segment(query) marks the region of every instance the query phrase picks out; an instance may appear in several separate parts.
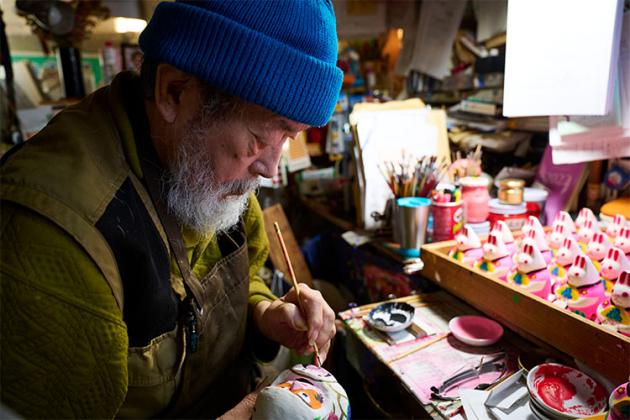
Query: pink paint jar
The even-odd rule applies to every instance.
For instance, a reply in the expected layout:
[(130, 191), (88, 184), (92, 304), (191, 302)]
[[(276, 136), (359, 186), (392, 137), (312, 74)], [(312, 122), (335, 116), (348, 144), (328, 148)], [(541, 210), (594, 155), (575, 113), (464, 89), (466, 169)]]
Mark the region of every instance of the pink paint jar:
[(480, 223), (484, 222), (488, 219), (489, 211), (489, 205), (490, 197), (488, 189), (489, 180), (484, 177), (465, 177), (460, 179), (460, 183), (462, 188), (462, 200), (464, 204), (464, 218), (467, 223)]
[(528, 217), (526, 203), (516, 204), (503, 204), (497, 199), (492, 199), (489, 203), (489, 221), (492, 227), (499, 220), (505, 221), (511, 231), (521, 230)]

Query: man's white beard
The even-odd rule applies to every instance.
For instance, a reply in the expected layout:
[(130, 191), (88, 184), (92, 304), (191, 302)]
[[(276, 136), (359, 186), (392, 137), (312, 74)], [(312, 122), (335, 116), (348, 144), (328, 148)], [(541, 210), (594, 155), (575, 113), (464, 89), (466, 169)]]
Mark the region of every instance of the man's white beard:
[(259, 183), (257, 178), (217, 183), (214, 169), (197, 147), (201, 143), (193, 129), (191, 134), (181, 142), (177, 152), (176, 162), (170, 166), (170, 173), (165, 182), (166, 188), (165, 194), (168, 208), (180, 223), (202, 234), (217, 233), (228, 229), (236, 224), (247, 206), (249, 194), (257, 188)]

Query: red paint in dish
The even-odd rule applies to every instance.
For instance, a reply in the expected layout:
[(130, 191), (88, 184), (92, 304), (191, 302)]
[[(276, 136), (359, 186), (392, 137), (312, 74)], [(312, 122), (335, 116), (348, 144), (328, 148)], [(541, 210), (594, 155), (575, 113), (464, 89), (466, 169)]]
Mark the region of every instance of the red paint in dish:
[(547, 405), (559, 411), (565, 411), (564, 402), (570, 400), (575, 396), (576, 392), (575, 386), (565, 379), (566, 378), (555, 376), (548, 376), (550, 377), (545, 377), (536, 385), (538, 394)]

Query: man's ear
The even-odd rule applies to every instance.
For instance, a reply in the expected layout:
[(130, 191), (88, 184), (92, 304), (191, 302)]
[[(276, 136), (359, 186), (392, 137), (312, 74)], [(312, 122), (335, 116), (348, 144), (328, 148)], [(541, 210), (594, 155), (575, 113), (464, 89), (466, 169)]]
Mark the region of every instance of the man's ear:
[(174, 123), (182, 109), (182, 100), (185, 89), (190, 86), (193, 80), (192, 76), (166, 63), (160, 63), (157, 68), (155, 83), (155, 103), (158, 110), (163, 119), (168, 123)]

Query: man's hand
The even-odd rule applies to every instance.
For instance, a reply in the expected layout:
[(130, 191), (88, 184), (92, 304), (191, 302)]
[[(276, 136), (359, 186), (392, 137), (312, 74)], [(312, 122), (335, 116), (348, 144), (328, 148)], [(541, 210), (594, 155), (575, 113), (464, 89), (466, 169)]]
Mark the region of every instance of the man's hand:
[(284, 296), (272, 302), (262, 301), (257, 304), (254, 311), (254, 320), (260, 332), (268, 338), (285, 346), (296, 350), (303, 355), (314, 351), (313, 344), (317, 345), (322, 364), (325, 359), (330, 347), (330, 342), (336, 333), (336, 329), (334, 324), (335, 314), (323, 298), (320, 292), (312, 289), (304, 284), (300, 284), (300, 297), (305, 314), (301, 314), (296, 292), (294, 287)]

